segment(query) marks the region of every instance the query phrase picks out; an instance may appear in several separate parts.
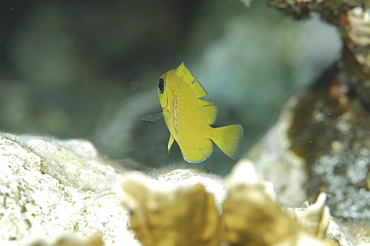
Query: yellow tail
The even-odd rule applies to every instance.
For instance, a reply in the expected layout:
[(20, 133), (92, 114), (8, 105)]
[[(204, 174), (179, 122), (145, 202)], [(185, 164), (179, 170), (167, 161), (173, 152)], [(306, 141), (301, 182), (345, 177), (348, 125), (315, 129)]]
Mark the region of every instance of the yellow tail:
[(241, 125), (231, 125), (222, 127), (214, 128), (213, 129), (213, 134), (212, 141), (227, 155), (231, 158), (234, 159), (236, 158), (239, 151), (240, 143), (242, 139), (243, 135), (243, 129)]

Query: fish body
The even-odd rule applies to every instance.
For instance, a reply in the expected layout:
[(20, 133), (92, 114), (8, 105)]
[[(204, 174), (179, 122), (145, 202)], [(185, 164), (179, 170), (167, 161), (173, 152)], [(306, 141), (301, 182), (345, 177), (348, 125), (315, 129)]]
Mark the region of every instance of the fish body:
[(241, 125), (232, 125), (214, 128), (211, 125), (215, 122), (217, 114), (217, 106), (212, 102), (200, 99), (208, 94), (203, 87), (182, 63), (179, 67), (166, 73), (159, 78), (158, 91), (158, 95), (164, 119), (170, 134), (168, 145), (168, 152), (175, 140), (178, 144), (182, 153), (184, 160), (191, 163), (196, 163), (201, 162), (208, 158), (213, 152), (213, 142), (227, 155), (231, 158), (236, 158), (241, 140), (243, 135), (243, 129)]

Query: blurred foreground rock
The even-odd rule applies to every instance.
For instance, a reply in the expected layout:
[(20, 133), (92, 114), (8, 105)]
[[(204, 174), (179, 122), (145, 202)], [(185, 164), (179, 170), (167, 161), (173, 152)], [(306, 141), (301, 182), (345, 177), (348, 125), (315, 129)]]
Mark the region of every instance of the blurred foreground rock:
[[(325, 205), (326, 196), (322, 193), (315, 204), (301, 209), (293, 209), (285, 210), (277, 204), (272, 184), (264, 181), (255, 170), (253, 163), (243, 158), (234, 168), (231, 174), (226, 177), (225, 181), (220, 183), (213, 179), (206, 182), (208, 174), (201, 178), (191, 178), (195, 173), (189, 170), (178, 170), (152, 178), (137, 172), (127, 172), (122, 178), (117, 189), (123, 203), (130, 212), (130, 223), (138, 238), (145, 246), (156, 246), (160, 245), (173, 246), (193, 245), (198, 246), (239, 245), (330, 245), (352, 245), (338, 227), (330, 218), (329, 210)], [(189, 173), (180, 179), (171, 177), (179, 177), (179, 173)], [(214, 200), (214, 192), (218, 193)]]
[(122, 172), (111, 167), (110, 162), (100, 157), (93, 145), (84, 140), (61, 140), (45, 137), (0, 134), (0, 160), (2, 164), (0, 175), (0, 245), (30, 245), (34, 246), (53, 245), (73, 245), (90, 246), (111, 245), (157, 245), (251, 245), (276, 245), (352, 245), (335, 222), (330, 218), (328, 209), (325, 205), (326, 196), (322, 193), (315, 204), (297, 209), (281, 208), (276, 201), (273, 185), (265, 181), (255, 170), (252, 163), (246, 160), (241, 160), (225, 180), (217, 176), (204, 173), (196, 170), (178, 169), (165, 173), (147, 176), (139, 172)]

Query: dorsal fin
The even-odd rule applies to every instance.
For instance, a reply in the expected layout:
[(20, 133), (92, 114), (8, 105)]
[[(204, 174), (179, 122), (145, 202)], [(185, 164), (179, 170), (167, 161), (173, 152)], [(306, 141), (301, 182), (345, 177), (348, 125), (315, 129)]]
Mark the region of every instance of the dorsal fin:
[(207, 95), (207, 93), (203, 87), (199, 82), (195, 82), (190, 85), (191, 88), (194, 92), (197, 97), (197, 98), (201, 98)]
[(175, 73), (180, 77), (188, 84), (192, 84), (195, 79), (196, 79), (190, 72), (182, 62), (177, 69), (176, 67)]
[(184, 80), (184, 82), (188, 84), (194, 92), (197, 97), (198, 99), (207, 95), (207, 93), (203, 87), (198, 81), (194, 82), (196, 78), (193, 76), (183, 63), (181, 63), (179, 67), (176, 70), (176, 74)]

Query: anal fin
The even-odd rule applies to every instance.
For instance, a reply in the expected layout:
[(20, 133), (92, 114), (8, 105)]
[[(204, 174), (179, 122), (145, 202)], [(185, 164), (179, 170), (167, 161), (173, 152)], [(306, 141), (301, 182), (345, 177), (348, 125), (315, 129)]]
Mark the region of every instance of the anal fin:
[(192, 148), (186, 148), (182, 146), (179, 145), (181, 152), (183, 156), (184, 160), (190, 163), (197, 163), (202, 162), (205, 160), (212, 154), (213, 150), (213, 144), (211, 140), (209, 139), (204, 139), (199, 145), (195, 146)]

